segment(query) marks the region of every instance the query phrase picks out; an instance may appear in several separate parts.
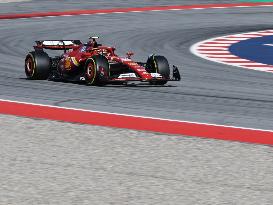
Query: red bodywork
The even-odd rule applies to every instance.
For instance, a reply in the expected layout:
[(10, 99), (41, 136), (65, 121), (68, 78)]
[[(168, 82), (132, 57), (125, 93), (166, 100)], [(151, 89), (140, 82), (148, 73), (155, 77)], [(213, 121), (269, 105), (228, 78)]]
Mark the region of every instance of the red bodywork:
[(110, 63), (121, 63), (128, 66), (132, 71), (136, 73), (138, 77), (131, 77), (113, 78), (110, 80), (117, 81), (148, 81), (154, 79), (152, 75), (146, 71), (145, 67), (142, 66), (135, 62), (130, 58), (133, 53), (129, 52), (127, 53), (127, 57), (120, 57), (115, 54), (115, 47), (99, 46), (97, 48), (93, 48), (88, 45), (80, 43), (79, 45), (75, 44), (69, 45), (46, 45), (41, 41), (37, 41), (37, 46), (34, 46), (35, 49), (44, 49), (59, 50), (63, 50), (66, 52), (60, 57), (62, 57), (60, 61), (59, 65), (64, 72), (69, 72), (74, 70), (85, 64), (86, 60), (96, 55), (102, 55), (106, 57)]

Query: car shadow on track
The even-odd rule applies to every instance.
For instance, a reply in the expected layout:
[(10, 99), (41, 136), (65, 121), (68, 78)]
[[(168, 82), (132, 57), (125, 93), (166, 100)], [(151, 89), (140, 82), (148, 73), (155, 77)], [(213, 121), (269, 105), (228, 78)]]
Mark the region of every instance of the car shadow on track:
[[(85, 86), (96, 87), (101, 87), (108, 88), (106, 87), (112, 88), (125, 87), (123, 88), (127, 87), (144, 88), (151, 88), (160, 87), (164, 88), (175, 87), (179, 87), (175, 85), (159, 85), (141, 84), (133, 84), (135, 83), (129, 84), (116, 84), (98, 85), (94, 86), (90, 85), (88, 85), (84, 82), (75, 82), (67, 81), (59, 80), (61, 81), (56, 80), (52, 81), (53, 80), (47, 80), (46, 81), (62, 84), (69, 84)], [(18, 78), (21, 80), (33, 81), (33, 80), (26, 78)], [(34, 80), (40, 82), (45, 80)]]

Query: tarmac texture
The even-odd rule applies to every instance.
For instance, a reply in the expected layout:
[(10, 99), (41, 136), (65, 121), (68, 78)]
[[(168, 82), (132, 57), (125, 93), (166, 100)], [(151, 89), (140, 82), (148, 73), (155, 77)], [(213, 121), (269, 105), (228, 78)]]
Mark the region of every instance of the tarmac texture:
[(0, 115), (0, 125), (2, 129), (0, 135), (0, 154), (1, 158), (0, 167), (0, 204), (27, 204), (76, 204), (178, 204), (198, 204), (202, 205), (215, 204), (255, 204), (268, 205), (272, 204), (273, 188), (273, 152), (272, 147), (251, 144), (192, 138), (180, 136), (169, 136), (160, 134), (117, 129), (22, 118)]
[[(273, 89), (273, 75), (266, 73), (242, 69), (210, 62), (193, 55), (189, 50), (190, 46), (199, 41), (216, 36), (247, 31), (271, 28), (272, 8), (248, 8), (238, 9), (215, 9), (187, 11), (173, 11), (99, 15), (19, 20), (4, 20), (0, 22), (0, 39), (1, 43), (0, 54), (1, 64), (0, 85), (0, 98), (4, 99), (30, 102), (110, 112), (201, 122), (272, 130), (273, 119)], [(149, 55), (153, 53), (166, 56), (170, 64), (178, 65), (182, 75), (182, 82), (169, 82), (168, 86), (158, 87), (143, 86), (135, 87), (114, 86), (96, 87), (66, 83), (43, 81), (29, 81), (25, 79), (24, 68), (24, 59), (27, 53), (33, 49), (34, 41), (41, 39), (74, 39), (87, 40), (90, 35), (96, 35), (101, 36), (100, 43), (115, 46), (119, 55), (124, 55), (128, 51), (135, 51), (135, 60), (145, 62)]]
[[(141, 115), (265, 129), (272, 129), (273, 103), (273, 75), (266, 73), (232, 67), (207, 61), (190, 54), (189, 47), (199, 41), (226, 34), (268, 29), (272, 29), (272, 8), (238, 8), (234, 9), (219, 9), (134, 13), (18, 20), (0, 20), (0, 98), (102, 111)], [(65, 123), (0, 115), (0, 157), (0, 204), (164, 204), (273, 204), (272, 147), (267, 146), (194, 138), (183, 136), (169, 136), (160, 134)], [(90, 34), (100, 35), (103, 44), (116, 46), (118, 54), (124, 54), (129, 50), (134, 51), (136, 60), (146, 61), (148, 54), (156, 53), (166, 56), (170, 63), (180, 67), (183, 81), (171, 83), (163, 87), (123, 87), (117, 86), (93, 87), (75, 84), (45, 81), (29, 81), (25, 79), (23, 64), (25, 55), (30, 51), (35, 39), (75, 39), (86, 40)], [(1, 13), (92, 8), (100, 8), (103, 2), (111, 7), (126, 7), (170, 4), (166, 1), (140, 1), (136, 4), (131, 1), (114, 1), (111, 5), (104, 0), (96, 4), (87, 1), (76, 6), (74, 1), (66, 1), (62, 4), (56, 4), (56, 1), (33, 1), (20, 4), (1, 4)], [(172, 4), (200, 3), (204, 1), (172, 1)], [(228, 1), (205, 1), (208, 3), (220, 3)]]

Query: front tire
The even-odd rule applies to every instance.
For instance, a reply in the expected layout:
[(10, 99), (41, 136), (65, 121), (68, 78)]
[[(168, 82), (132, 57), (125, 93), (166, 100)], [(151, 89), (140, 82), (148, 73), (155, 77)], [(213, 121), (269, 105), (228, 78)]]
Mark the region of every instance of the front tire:
[(87, 85), (97, 85), (102, 86), (106, 84), (109, 78), (110, 74), (109, 62), (108, 61), (105, 56), (99, 55), (97, 55), (87, 59), (85, 66), (85, 77)]
[(39, 52), (33, 51), (34, 52), (30, 52), (26, 57), (25, 62), (25, 72), (27, 79), (36, 80), (44, 80), (48, 79), (50, 71), (50, 59), (47, 53), (43, 52)]
[[(168, 79), (170, 75), (170, 70), (168, 60), (163, 56), (155, 55), (153, 55), (149, 57), (146, 64), (146, 70), (150, 73), (158, 73), (162, 75), (164, 77), (162, 78)], [(161, 80), (163, 81), (157, 81), (151, 82), (151, 84), (156, 85), (164, 85), (169, 81), (165, 80)]]

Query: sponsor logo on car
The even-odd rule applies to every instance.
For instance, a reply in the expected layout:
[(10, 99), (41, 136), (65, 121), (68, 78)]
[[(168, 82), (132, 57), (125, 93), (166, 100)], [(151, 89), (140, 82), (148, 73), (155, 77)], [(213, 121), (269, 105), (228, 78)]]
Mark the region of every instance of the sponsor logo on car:
[(75, 66), (79, 66), (79, 62), (77, 61), (75, 57), (71, 57), (71, 59), (72, 61)]
[(87, 47), (85, 46), (83, 46), (80, 51), (82, 52), (86, 52)]
[(136, 78), (137, 77), (135, 73), (128, 73), (124, 74), (120, 74), (118, 78)]
[(71, 70), (71, 61), (69, 57), (67, 59), (66, 57), (64, 64), (64, 68), (67, 70)]

